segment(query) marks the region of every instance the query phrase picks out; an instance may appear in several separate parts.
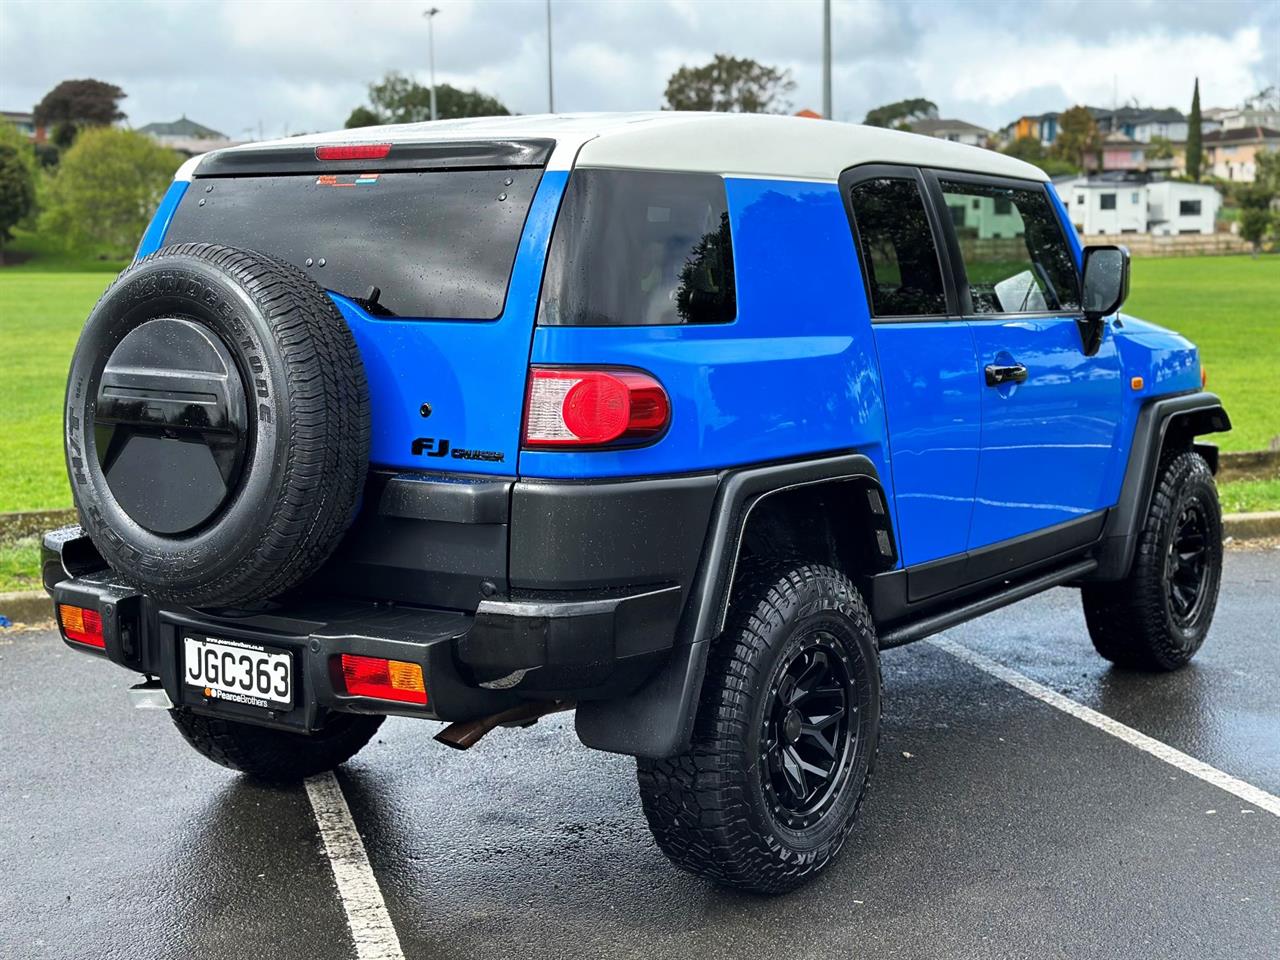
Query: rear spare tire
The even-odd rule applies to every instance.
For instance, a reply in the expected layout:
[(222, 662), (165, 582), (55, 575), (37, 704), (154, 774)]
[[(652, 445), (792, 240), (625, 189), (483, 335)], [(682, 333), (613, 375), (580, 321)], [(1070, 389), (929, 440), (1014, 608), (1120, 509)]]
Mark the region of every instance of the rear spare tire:
[(65, 409), (66, 454), (73, 495), (82, 525), (111, 568), (154, 598), (192, 605), (237, 605), (275, 596), (302, 581), (328, 557), (350, 523), (367, 469), (370, 427), (367, 386), (359, 352), (347, 324), (325, 292), (297, 267), (261, 253), (208, 244), (185, 244), (164, 248), (127, 268), (107, 291), (88, 318), (72, 359)]

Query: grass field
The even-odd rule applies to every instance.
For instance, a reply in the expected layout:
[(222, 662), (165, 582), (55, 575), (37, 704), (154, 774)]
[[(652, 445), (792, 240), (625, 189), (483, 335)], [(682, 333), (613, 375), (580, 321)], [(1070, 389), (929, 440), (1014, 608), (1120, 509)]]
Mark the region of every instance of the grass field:
[[(27, 239), (17, 245), (33, 255), (29, 263), (0, 269), (0, 409), (4, 410), (6, 450), (0, 461), (0, 512), (66, 507), (71, 503), (64, 471), (60, 424), (65, 378), (74, 345), (84, 318), (121, 264), (91, 258), (58, 256)], [(1265, 448), (1280, 429), (1280, 256), (1135, 260), (1131, 293), (1126, 311), (1181, 332), (1199, 344), (1209, 375), (1209, 388), (1222, 396), (1236, 426), (1232, 433), (1215, 438), (1226, 451)], [(1280, 481), (1257, 481), (1223, 488), (1224, 506), (1232, 511), (1280, 508)], [(0, 590), (6, 589), (4, 571), (19, 563), (14, 545), (0, 551)]]
[(1208, 376), (1208, 389), (1220, 395), (1233, 423), (1233, 432), (1213, 438), (1225, 450), (1264, 450), (1280, 432), (1280, 255), (1254, 259), (1247, 256), (1149, 259), (1133, 261), (1131, 292), (1124, 311), (1180, 332), (1198, 344)]

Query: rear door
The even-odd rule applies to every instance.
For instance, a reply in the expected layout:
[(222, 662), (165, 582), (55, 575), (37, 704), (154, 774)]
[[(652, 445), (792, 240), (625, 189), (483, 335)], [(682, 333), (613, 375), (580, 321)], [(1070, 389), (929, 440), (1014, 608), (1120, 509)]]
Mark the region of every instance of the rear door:
[(361, 352), (369, 384), (373, 431), (371, 457), (374, 466), (499, 475), (516, 473), (528, 357), (545, 248), (567, 174), (544, 171), (551, 141), (370, 144), (336, 147), (292, 146), (211, 154), (197, 169), (163, 239), (166, 244), (204, 240), (273, 254), (303, 270), (329, 293), (348, 322)]
[(935, 591), (929, 568), (920, 565), (946, 558), (964, 557), (970, 525), (979, 456), (981, 394), (972, 331), (958, 315), (954, 298), (944, 281), (947, 253), (937, 245), (938, 226), (928, 205), (924, 180), (915, 168), (877, 165), (854, 167), (841, 177), (841, 188), (849, 200), (872, 321), (883, 387), (900, 553), (909, 570), (909, 592), (916, 598)]
[[(949, 226), (947, 239), (960, 303), (976, 349), (981, 408), (982, 437), (969, 546), (971, 579), (987, 576), (1092, 539), (1100, 529), (1104, 483), (1116, 440), (1122, 405), (1121, 369), (1113, 333), (1108, 330), (1100, 351), (1090, 358), (1083, 354), (1077, 321), (1081, 317), (1078, 262), (1044, 184), (938, 172), (928, 175), (933, 195)], [(987, 570), (974, 561), (982, 547), (1045, 531), (1060, 527), (1038, 543), (988, 556)]]

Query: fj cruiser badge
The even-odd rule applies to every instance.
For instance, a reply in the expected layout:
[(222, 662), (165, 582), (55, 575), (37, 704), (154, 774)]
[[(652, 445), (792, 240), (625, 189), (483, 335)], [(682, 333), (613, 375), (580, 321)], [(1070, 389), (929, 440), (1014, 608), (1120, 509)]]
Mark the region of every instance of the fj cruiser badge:
[(491, 462), (503, 462), (506, 456), (500, 451), (476, 450), (452, 447), (449, 439), (442, 439), (419, 437), (412, 440), (411, 451), (413, 456), (425, 456), (435, 458), (451, 457), (455, 459), (472, 460)]

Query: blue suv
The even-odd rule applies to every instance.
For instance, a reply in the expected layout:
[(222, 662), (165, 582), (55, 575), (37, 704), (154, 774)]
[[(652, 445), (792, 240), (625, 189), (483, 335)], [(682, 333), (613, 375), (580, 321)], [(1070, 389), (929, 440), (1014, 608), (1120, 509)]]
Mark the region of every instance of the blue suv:
[(373, 128), (227, 149), (193, 159), (179, 171), (136, 255), (88, 317), (68, 378), (64, 445), (80, 524), (45, 536), (44, 575), (66, 643), (142, 674), (134, 700), (165, 707), (187, 741), (209, 759), (260, 778), (293, 779), (333, 768), (360, 750), (387, 715), (450, 721), (436, 739), (464, 750), (496, 726), (521, 726), (568, 708), (584, 745), (636, 757), (643, 808), (659, 845), (677, 865), (725, 884), (769, 892), (792, 888), (829, 865), (847, 839), (875, 763), (881, 713), (880, 653), (1058, 585), (1079, 588), (1095, 648), (1121, 668), (1167, 671), (1186, 664), (1204, 641), (1216, 605), (1222, 555), (1216, 448), (1197, 439), (1231, 427), (1218, 398), (1206, 392), (1196, 348), (1180, 335), (1118, 312), (1129, 284), (1123, 247), (1082, 247), (1042, 171), (1001, 154), (891, 131), (786, 117), (670, 114), (500, 118)]

